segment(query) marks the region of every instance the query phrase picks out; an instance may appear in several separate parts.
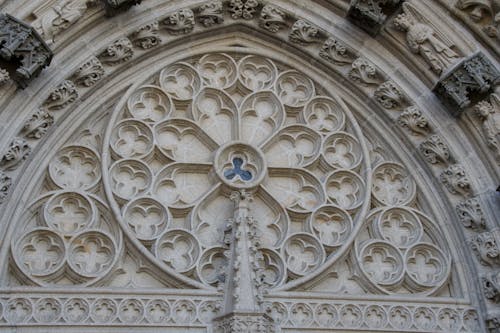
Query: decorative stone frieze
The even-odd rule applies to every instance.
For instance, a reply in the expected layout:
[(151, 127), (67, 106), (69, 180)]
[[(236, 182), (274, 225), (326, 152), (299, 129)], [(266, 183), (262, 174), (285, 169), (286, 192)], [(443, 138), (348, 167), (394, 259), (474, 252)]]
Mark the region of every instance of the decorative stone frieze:
[(347, 19), (351, 21), (354, 24), (373, 36), (377, 35), (380, 30), (386, 21), (387, 17), (396, 12), (402, 1), (398, 0), (351, 0), (347, 15)]
[(29, 82), (39, 75), (43, 68), (49, 66), (53, 55), (51, 50), (40, 36), (32, 27), (8, 14), (0, 14), (0, 58), (7, 64), (6, 68), (13, 68), (9, 74), (19, 87), (24, 88), (29, 84)]
[(485, 97), (490, 90), (500, 79), (500, 71), (482, 52), (478, 52), (461, 61), (447, 72), (443, 74), (433, 89), (434, 91), (444, 104), (448, 105), (452, 114), (458, 116), (473, 102)]
[(122, 12), (129, 10), (132, 6), (141, 4), (142, 0), (100, 0), (104, 5), (107, 17), (108, 16), (114, 16)]
[(275, 333), (277, 332), (272, 318), (265, 314), (256, 314), (239, 313), (235, 314), (229, 314), (215, 319), (213, 327), (213, 333)]

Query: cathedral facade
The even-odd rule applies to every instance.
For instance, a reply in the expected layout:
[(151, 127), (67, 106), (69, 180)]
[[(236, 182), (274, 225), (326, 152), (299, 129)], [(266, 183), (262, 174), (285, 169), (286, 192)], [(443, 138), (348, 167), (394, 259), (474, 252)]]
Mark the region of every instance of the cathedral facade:
[(0, 332), (258, 332), (500, 332), (500, 4), (493, 0), (61, 0), (0, 0)]

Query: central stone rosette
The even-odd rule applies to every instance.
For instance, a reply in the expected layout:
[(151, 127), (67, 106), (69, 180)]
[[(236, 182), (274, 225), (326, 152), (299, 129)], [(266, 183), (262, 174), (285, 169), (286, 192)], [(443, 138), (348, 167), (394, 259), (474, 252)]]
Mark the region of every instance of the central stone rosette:
[(366, 212), (370, 194), (366, 187), (370, 182), (369, 159), (357, 124), (347, 108), (339, 98), (324, 95), (326, 90), (304, 75), (264, 57), (248, 55), (209, 54), (170, 65), (141, 85), (131, 89), (119, 104), (112, 118), (103, 149), (104, 182), (117, 219), (136, 246), (175, 280), (200, 287), (215, 286), (223, 282), (227, 260), (224, 233), (234, 214), (234, 203), (228, 198), (233, 191), (249, 191), (254, 199), (249, 208), (259, 234), (259, 265), (265, 268), (262, 279), (269, 289), (299, 280), (303, 281), (327, 267), (346, 251)]
[(255, 148), (242, 142), (231, 142), (221, 147), (216, 153), (214, 166), (215, 170), (221, 181), (232, 188), (243, 189), (249, 189), (255, 187), (261, 183), (265, 176), (267, 169), (265, 161), (265, 156), (259, 148)]

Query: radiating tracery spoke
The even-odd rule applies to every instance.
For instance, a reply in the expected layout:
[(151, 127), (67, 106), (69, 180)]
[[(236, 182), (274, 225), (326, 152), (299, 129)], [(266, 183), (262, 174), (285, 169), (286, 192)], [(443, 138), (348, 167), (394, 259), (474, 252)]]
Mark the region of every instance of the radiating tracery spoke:
[(227, 246), (224, 237), (234, 215), (234, 203), (228, 198), (231, 192), (245, 190), (253, 195), (249, 208), (259, 240), (259, 262), (264, 268), (259, 278), (266, 288), (274, 288), (294, 279), (302, 278), (322, 267), (327, 260), (327, 252), (331, 254), (347, 247), (349, 237), (362, 217), (360, 211), (366, 191), (366, 179), (371, 175), (361, 163), (368, 160), (362, 149), (363, 138), (353, 131), (345, 114), (348, 110), (336, 99), (318, 95), (315, 83), (305, 75), (261, 56), (249, 55), (234, 56), (227, 54), (207, 54), (201, 57), (169, 65), (142, 86), (128, 94), (127, 110), (121, 110), (110, 134), (113, 164), (109, 169), (112, 192), (120, 209), (119, 221), (128, 233), (156, 257), (159, 265), (170, 273), (174, 271), (189, 279), (196, 279), (206, 285), (217, 286), (223, 279), (220, 270), (226, 262), (222, 253)]

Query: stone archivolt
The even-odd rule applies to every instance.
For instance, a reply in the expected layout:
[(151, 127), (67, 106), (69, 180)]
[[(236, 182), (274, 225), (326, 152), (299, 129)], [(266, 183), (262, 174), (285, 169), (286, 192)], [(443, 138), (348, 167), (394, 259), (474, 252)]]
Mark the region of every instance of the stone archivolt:
[[(216, 331), (242, 331), (245, 325), (262, 332), (318, 329), (406, 331), (481, 331), (483, 315), (478, 315), (476, 305), (462, 298), (462, 271), (454, 265), (460, 260), (450, 243), (449, 229), (436, 216), (421, 185), (413, 177), (413, 167), (388, 152), (387, 144), (380, 154), (373, 136), (365, 133), (341, 98), (298, 68), (293, 68), (284, 61), (234, 50), (223, 53), (206, 53), (170, 63), (150, 77), (142, 77), (120, 100), (112, 116), (90, 123), (53, 156), (38, 196), (24, 208), (10, 246), (12, 275), (8, 286), (15, 294), (0, 296), (3, 325), (36, 325), (188, 326), (201, 332), (212, 325)], [(82, 65), (56, 87), (39, 112), (29, 118), (22, 132), (35, 146), (61, 112), (67, 112), (110, 72), (123, 70), (141, 52), (161, 45), (168, 31), (169, 38), (193, 32), (197, 23), (209, 27), (225, 22), (221, 11), (229, 10), (234, 20), (255, 21), (261, 28), (274, 34), (289, 28), (286, 38), (343, 70), (345, 77), (361, 84), (394, 120), (408, 131), (455, 202), (463, 224), (473, 232), (486, 229), (480, 204), (472, 202), (475, 189), (447, 142), (436, 136), (436, 128), (394, 81), (376, 66), (307, 20), (297, 19), (279, 8), (262, 7), (252, 1), (231, 1), (228, 9), (215, 0), (204, 7), (176, 11), (119, 39)], [(496, 269), (497, 260), (492, 233), (485, 233), (472, 240), (479, 259)], [(258, 287), (253, 294), (238, 288), (241, 262), (233, 244), (251, 244), (239, 248), (250, 253), (250, 284)], [(52, 288), (67, 285), (97, 291), (98, 295), (74, 297), (63, 289), (39, 296), (22, 292), (24, 284)], [(156, 297), (111, 294), (95, 288), (122, 286), (133, 287), (163, 287)], [(319, 297), (312, 286), (334, 284), (346, 261), (349, 283), (341, 282), (338, 289), (355, 297), (350, 300), (334, 292)], [(254, 200), (248, 204), (248, 217), (239, 220), (229, 194), (235, 190), (252, 192)], [(239, 309), (224, 301), (230, 294), (255, 302), (253, 309)], [(1, 173), (0, 201), (12, 186), (10, 178)], [(488, 274), (488, 300), (498, 282)], [(5, 171), (12, 175), (24, 158)], [(108, 123), (107, 131), (98, 129)]]

